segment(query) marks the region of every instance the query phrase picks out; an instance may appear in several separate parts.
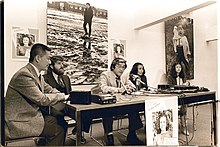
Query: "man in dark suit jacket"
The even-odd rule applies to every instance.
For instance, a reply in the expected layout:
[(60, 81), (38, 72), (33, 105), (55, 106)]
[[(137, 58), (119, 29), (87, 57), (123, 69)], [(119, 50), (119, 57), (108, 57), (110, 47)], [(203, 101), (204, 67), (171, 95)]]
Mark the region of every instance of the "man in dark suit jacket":
[[(71, 90), (71, 85), (70, 78), (66, 75), (64, 75), (64, 59), (60, 56), (55, 56), (51, 57), (51, 63), (49, 67), (48, 66), (47, 74), (44, 75), (44, 78), (47, 83), (61, 92), (66, 93), (64, 94), (69, 94)], [(66, 122), (64, 119), (64, 116), (66, 112), (64, 111), (65, 109), (65, 104), (63, 103), (59, 103), (53, 106), (51, 112), (53, 113), (51, 114), (57, 117), (58, 123), (65, 127), (67, 127)], [(86, 132), (89, 132), (89, 130), (92, 119), (83, 119), (82, 126), (82, 130)], [(83, 144), (87, 141), (86, 140), (82, 135), (81, 139), (81, 143)], [(72, 131), (75, 136), (76, 133), (76, 129), (72, 129), (74, 130)], [(68, 111), (67, 109), (66, 111)], [(75, 137), (74, 138), (75, 140)]]
[(51, 106), (55, 104), (60, 101), (66, 100), (69, 97), (64, 95), (66, 94), (60, 92), (46, 83), (40, 73), (41, 71), (46, 70), (50, 62), (50, 51), (52, 50), (45, 45), (38, 43), (32, 46), (30, 54), (29, 63), (14, 74), (8, 86), (5, 98), (5, 135), (6, 139), (13, 139), (34, 136), (41, 136), (46, 137), (47, 143), (46, 145), (56, 146), (60, 145), (64, 145), (65, 139), (64, 130), (57, 122), (55, 117), (51, 116), (43, 111), (42, 106)]
[[(91, 5), (90, 7), (90, 3), (86, 3), (86, 7), (84, 13), (84, 21), (83, 26), (85, 33), (84, 37), (85, 36), (88, 35), (89, 38), (91, 36), (91, 32), (92, 26), (91, 28), (92, 24), (93, 12)], [(88, 23), (89, 29), (89, 34), (88, 34), (86, 26)]]

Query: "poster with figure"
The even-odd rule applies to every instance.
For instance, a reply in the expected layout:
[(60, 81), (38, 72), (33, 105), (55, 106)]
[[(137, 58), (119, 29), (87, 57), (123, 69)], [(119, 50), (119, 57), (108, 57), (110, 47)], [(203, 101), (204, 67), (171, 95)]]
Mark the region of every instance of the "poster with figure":
[(157, 98), (149, 100), (145, 100), (145, 108), (146, 122), (148, 122), (148, 124), (146, 128), (147, 145), (149, 146), (162, 145), (178, 145), (178, 100), (177, 96), (168, 97), (164, 96), (163, 98)]
[(15, 27), (16, 26), (12, 27), (12, 59), (14, 59), (28, 61), (30, 54), (30, 50), (33, 44), (37, 42), (38, 42), (39, 38), (39, 31), (40, 30), (31, 28)]
[(126, 56), (126, 40), (123, 40), (111, 39), (111, 48), (110, 46), (111, 50), (111, 56), (112, 56), (111, 58), (112, 60), (119, 57), (125, 58)]
[(72, 84), (86, 84), (97, 83), (101, 73), (107, 70), (108, 66), (108, 14), (107, 10), (100, 8), (96, 7), (93, 3), (86, 3), (63, 1), (48, 1), (47, 6), (47, 45), (52, 49), (51, 54), (54, 55), (61, 55), (66, 63), (65, 72), (70, 78)]
[(166, 62), (166, 71), (167, 75), (170, 75), (171, 69), (174, 64), (181, 64), (186, 80), (194, 79), (194, 49), (193, 28), (193, 19), (187, 17), (179, 16), (178, 17), (165, 21), (165, 42)]

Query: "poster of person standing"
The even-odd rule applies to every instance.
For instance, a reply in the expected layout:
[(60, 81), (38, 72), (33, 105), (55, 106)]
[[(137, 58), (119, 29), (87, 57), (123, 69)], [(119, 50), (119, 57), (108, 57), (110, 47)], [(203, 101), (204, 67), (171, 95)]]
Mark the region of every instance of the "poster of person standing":
[(165, 22), (165, 41), (166, 61), (166, 71), (168, 76), (169, 74), (173, 63), (180, 63), (186, 76), (186, 79), (194, 79), (194, 49), (193, 30), (193, 19), (181, 16), (176, 17)]

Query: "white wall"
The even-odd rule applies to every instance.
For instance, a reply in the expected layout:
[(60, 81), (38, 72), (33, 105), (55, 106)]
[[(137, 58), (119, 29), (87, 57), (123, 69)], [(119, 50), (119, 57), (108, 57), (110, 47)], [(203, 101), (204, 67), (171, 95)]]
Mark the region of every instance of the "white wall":
[[(143, 30), (139, 31), (135, 31), (134, 28), (145, 23), (153, 21), (156, 19), (163, 17), (172, 13), (180, 11), (199, 3), (203, 2), (205, 0), (196, 0), (192, 2), (188, 0), (183, 0), (178, 2), (171, 0), (165, 2), (164, 4), (163, 0), (156, 0), (152, 2), (141, 0), (132, 1), (128, 1), (120, 0), (122, 1), (94, 0), (72, 0), (74, 1), (83, 2), (81, 3), (89, 2), (98, 6), (109, 10), (109, 39), (119, 39), (126, 40), (127, 53), (128, 65), (128, 69), (131, 68), (132, 64), (137, 61), (143, 62), (146, 67), (147, 71), (148, 80), (150, 85), (155, 87), (160, 81), (161, 76), (165, 71), (164, 37), (164, 32), (163, 23), (159, 24)], [(39, 28), (40, 32), (40, 38), (39, 42), (46, 43), (46, 8), (47, 0), (34, 0), (36, 1), (22, 0), (17, 1), (11, 0), (7, 0), (5, 3), (5, 68), (5, 86), (6, 88), (12, 75), (21, 67), (28, 62), (11, 60), (11, 30), (12, 26), (28, 27), (33, 28)], [(158, 6), (163, 5), (163, 7), (159, 7), (159, 12), (158, 10)], [(203, 56), (200, 52), (199, 56)], [(178, 4), (178, 7), (174, 6)]]
[(4, 57), (5, 67), (5, 85), (4, 89), (6, 90), (9, 82), (13, 74), (19, 69), (23, 66), (27, 64), (27, 61), (16, 60), (12, 60), (12, 26), (15, 26), (27, 28), (35, 28), (39, 29), (40, 33), (40, 35), (39, 42), (46, 43), (46, 4), (47, 4), (45, 0), (34, 0), (36, 1), (24, 0), (15, 1), (13, 0), (8, 0), (4, 2), (4, 16), (5, 14), (4, 21), (4, 33), (4, 46), (5, 50), (4, 51), (5, 53)]
[[(134, 1), (112, 1), (110, 2), (106, 0), (105, 2), (98, 0), (90, 0), (91, 3), (103, 8), (108, 9), (109, 17), (109, 39), (119, 39), (126, 40), (126, 44), (127, 50), (126, 55), (128, 62), (128, 69), (131, 68), (132, 64), (137, 61), (143, 62), (146, 67), (149, 84), (155, 87), (160, 81), (161, 74), (165, 73), (165, 62), (164, 39), (164, 24), (162, 23), (153, 26), (139, 31), (135, 31), (134, 28), (147, 23), (154, 21), (172, 13), (181, 11), (196, 4), (203, 2), (205, 0), (195, 1), (191, 3), (187, 0), (177, 2), (169, 0), (165, 3), (160, 0), (156, 0), (152, 2), (140, 0)], [(40, 31), (40, 42), (46, 43), (46, 8), (47, 0), (37, 0), (33, 1), (25, 0), (16, 1), (12, 0), (7, 0), (5, 3), (5, 61), (5, 84), (7, 85), (12, 75), (21, 67), (28, 62), (13, 60), (11, 58), (11, 30), (12, 26), (16, 26), (34, 28), (38, 28)], [(193, 17), (194, 21), (195, 41), (194, 43), (195, 47), (195, 79), (191, 82), (194, 84), (203, 85), (217, 91), (217, 41), (206, 42), (206, 32), (214, 26), (217, 26), (217, 19), (216, 6), (214, 3), (213, 5), (197, 10), (190, 14), (190, 17)], [(87, 1), (74, 0), (84, 3)], [(164, 6), (158, 9), (159, 4)], [(173, 4), (178, 5), (178, 7), (172, 6)], [(211, 80), (205, 80), (211, 78)]]

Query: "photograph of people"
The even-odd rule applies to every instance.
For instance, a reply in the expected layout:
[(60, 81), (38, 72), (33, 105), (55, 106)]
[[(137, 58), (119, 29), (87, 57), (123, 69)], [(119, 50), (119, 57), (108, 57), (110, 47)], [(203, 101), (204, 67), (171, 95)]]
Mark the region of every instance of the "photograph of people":
[[(110, 70), (108, 71), (104, 71), (100, 76), (100, 87), (103, 93), (124, 93), (122, 92), (130, 93), (136, 90), (132, 87), (134, 87), (132, 83), (129, 79), (129, 75), (123, 75), (124, 72), (127, 66), (126, 61), (125, 59), (121, 58), (115, 58), (112, 62), (110, 66)], [(132, 113), (128, 113), (128, 118), (129, 124), (128, 128), (127, 143), (129, 145), (144, 145), (144, 142), (140, 141), (135, 131), (143, 127), (143, 125), (138, 111), (133, 111)], [(113, 146), (114, 144), (113, 129), (113, 120), (112, 116), (103, 117), (104, 137), (105, 143), (107, 145)]]
[(147, 77), (145, 75), (145, 69), (142, 63), (138, 62), (136, 62), (132, 67), (131, 71), (130, 72), (130, 79), (132, 83), (136, 86), (136, 90), (140, 90), (142, 89), (146, 90), (148, 89), (147, 82)]
[[(179, 63), (174, 63), (171, 69), (171, 72), (169, 76), (168, 77), (168, 84), (175, 85), (185, 85), (189, 86), (190, 83), (186, 81), (185, 75), (183, 71), (182, 65)], [(189, 132), (187, 128), (187, 123), (186, 119), (187, 111), (187, 105), (181, 105), (180, 107), (179, 105), (179, 109), (178, 113), (180, 117), (181, 131), (183, 134), (188, 135), (189, 135)]]
[(22, 56), (29, 57), (30, 53), (30, 49), (34, 42), (34, 40), (32, 40), (34, 37), (34, 35), (28, 34), (22, 34), (18, 33), (17, 36), (18, 41), (17, 45), (18, 43), (17, 48), (17, 56)]
[(163, 110), (165, 111), (153, 112), (153, 120), (155, 120), (154, 125), (155, 125), (154, 129), (155, 133), (154, 131), (154, 137), (153, 139), (154, 145), (166, 145), (165, 139), (167, 138), (171, 138), (172, 136), (172, 110)]
[(125, 57), (124, 49), (124, 45), (122, 44), (113, 44), (114, 49), (113, 54), (113, 56), (114, 58)]
[(177, 58), (179, 62), (180, 63), (184, 65), (185, 71), (188, 75), (189, 74), (190, 68), (189, 63), (189, 59), (191, 54), (188, 41), (187, 37), (184, 35), (185, 31), (184, 29), (184, 25), (180, 24), (177, 25), (179, 26), (174, 26), (173, 34), (174, 32), (173, 40), (174, 50), (177, 56)]

